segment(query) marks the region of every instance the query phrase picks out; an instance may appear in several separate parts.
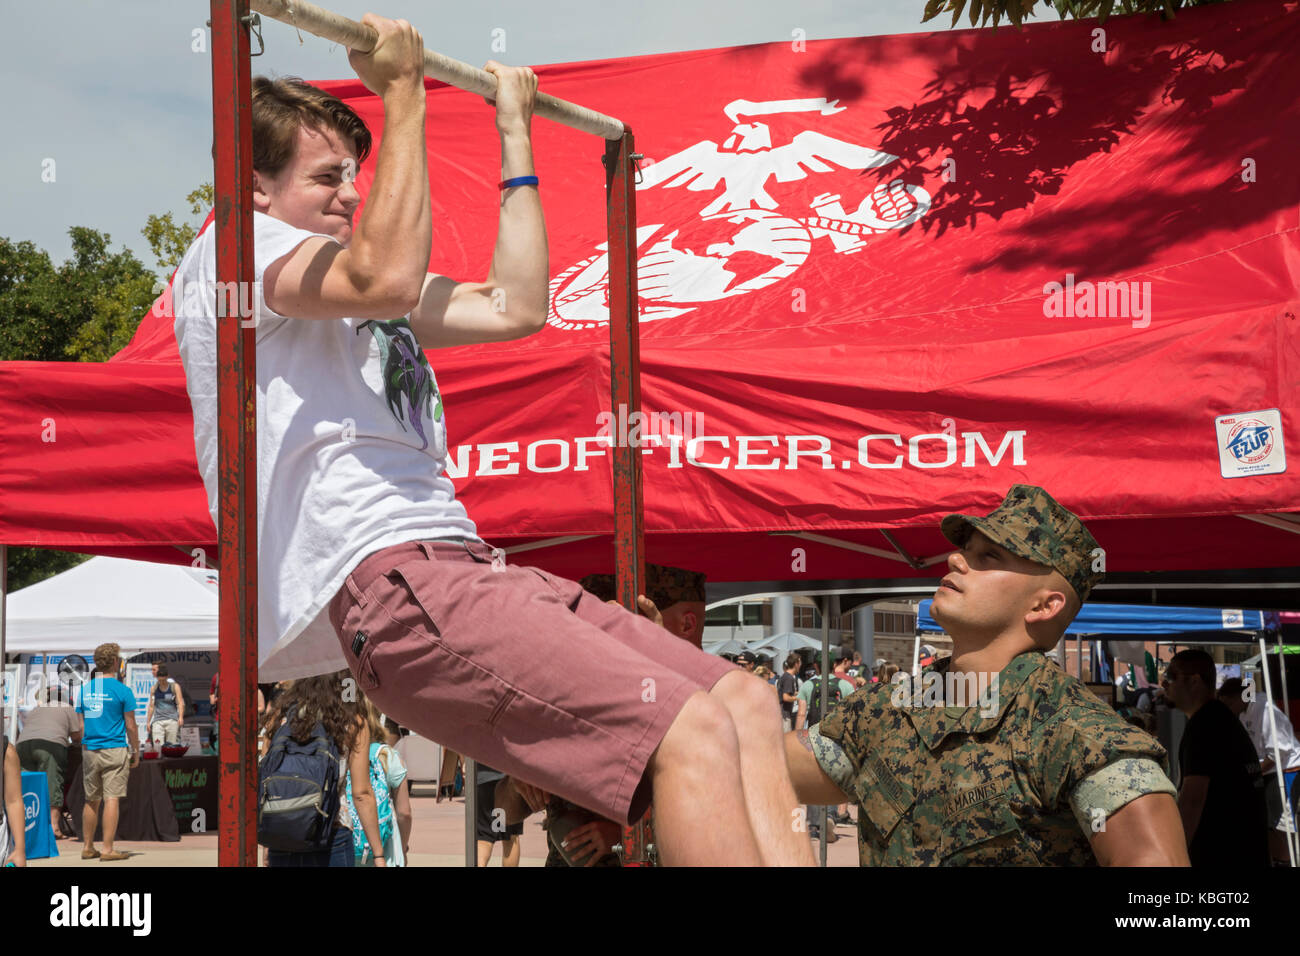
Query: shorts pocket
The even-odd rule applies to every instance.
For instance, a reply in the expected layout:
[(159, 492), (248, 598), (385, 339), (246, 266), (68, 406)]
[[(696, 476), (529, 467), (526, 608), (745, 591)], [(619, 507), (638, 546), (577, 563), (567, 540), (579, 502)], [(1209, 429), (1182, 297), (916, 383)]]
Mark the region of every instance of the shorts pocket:
[(442, 634), (439, 620), (431, 601), (426, 599), (421, 592), (422, 576), (419, 571), (427, 568), (428, 562), (421, 558), (397, 566), (384, 575), (406, 600), (409, 606), (420, 611), (419, 615), (403, 614), (401, 608), (392, 607), (392, 602), (385, 602), (385, 607), (396, 622), (416, 631), (424, 630), (432, 640), (441, 640)]
[[(360, 656), (356, 658), (356, 664), (351, 669), (356, 678), (361, 689), (366, 692), (372, 691), (379, 686), (379, 680), (373, 666), (373, 657), (377, 644), (367, 636), (361, 646)], [(356, 635), (362, 635), (365, 631), (359, 631)]]

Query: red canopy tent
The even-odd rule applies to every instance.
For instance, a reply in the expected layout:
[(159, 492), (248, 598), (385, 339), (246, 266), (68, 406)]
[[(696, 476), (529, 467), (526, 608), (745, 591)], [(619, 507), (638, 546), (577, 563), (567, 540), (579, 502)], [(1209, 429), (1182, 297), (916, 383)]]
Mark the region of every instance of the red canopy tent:
[[(449, 413), (450, 473), (485, 539), (508, 548), (545, 544), (518, 558), (573, 577), (612, 564), (610, 442), (642, 425), (647, 559), (702, 569), (717, 583), (932, 578), (947, 547), (936, 521), (951, 510), (988, 512), (1014, 482), (1041, 484), (1090, 523), (1118, 582), (1155, 570), (1208, 580), (1215, 569), (1275, 569), (1255, 576), (1285, 585), (1300, 563), (1300, 476), (1283, 458), (1300, 418), (1300, 182), (1294, 162), (1300, 103), (1298, 3), (1251, 0), (1182, 12), (1171, 24), (1140, 16), (1108, 19), (1099, 50), (1094, 22), (753, 46), (539, 67), (543, 90), (630, 120), (646, 158), (638, 193), (643, 423), (610, 409), (603, 196), (592, 189), (602, 154), (588, 136), (548, 123), (533, 125), (550, 241), (553, 309), (546, 331), (517, 343), (430, 352)], [(195, 464), (191, 417), (165, 294), (129, 346), (107, 364), (0, 362), (0, 542), (186, 562), (196, 547), (215, 563), (216, 539)], [(494, 239), (498, 148), (489, 108), (479, 99), (429, 80), (428, 135), (435, 233), (431, 270), (469, 280), (485, 275)], [(351, 104), (380, 136), (382, 107), (358, 82), (322, 83)], [(1295, 593), (1279, 590), (1253, 606), (1294, 606)], [(373, 177), (373, 157), (357, 177), (363, 196)]]

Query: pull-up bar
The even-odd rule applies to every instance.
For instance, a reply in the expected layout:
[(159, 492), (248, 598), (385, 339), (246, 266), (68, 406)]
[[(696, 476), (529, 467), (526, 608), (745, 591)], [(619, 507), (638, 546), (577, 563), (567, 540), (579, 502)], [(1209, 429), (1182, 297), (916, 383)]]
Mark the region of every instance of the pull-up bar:
[[(362, 53), (373, 51), (378, 35), (373, 28), (302, 0), (250, 0), (250, 9)], [(534, 110), (535, 114), (573, 128), (600, 136), (607, 140), (620, 140), (627, 129), (619, 120), (547, 94), (537, 93)], [(425, 48), (424, 53), (424, 72), (428, 76), (467, 91), (489, 97), (495, 96), (497, 81), (495, 75)]]
[[(219, 639), (221, 700), (218, 861), (221, 866), (257, 865), (256, 818), (257, 765), (255, 751), (258, 600), (256, 390), (255, 329), (231, 316), (217, 320), (218, 498), (220, 557)], [(250, 9), (363, 53), (374, 49), (376, 31), (301, 0), (210, 0), (212, 31), (216, 267), (219, 288), (252, 287), (253, 275)], [(611, 408), (640, 408), (635, 179), (637, 155), (632, 131), (620, 121), (539, 92), (534, 113), (605, 139), (603, 162), (608, 245)], [(641, 449), (631, 442), (612, 448), (615, 589), (619, 603), (636, 613), (636, 596), (645, 590)], [(494, 98), (496, 76), (425, 50), (425, 74), (459, 88)], [(646, 828), (640, 823), (626, 829), (623, 843), (628, 864), (646, 865)]]

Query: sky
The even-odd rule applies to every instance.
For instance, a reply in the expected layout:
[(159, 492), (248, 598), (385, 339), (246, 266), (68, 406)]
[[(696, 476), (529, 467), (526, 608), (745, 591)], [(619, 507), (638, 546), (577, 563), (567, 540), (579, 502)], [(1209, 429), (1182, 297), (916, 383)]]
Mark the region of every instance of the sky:
[[(6, 36), (22, 40), (8, 44), (0, 65), (0, 80), (10, 93), (5, 109), (9, 134), (0, 145), (0, 237), (34, 242), (60, 263), (70, 255), (69, 227), (80, 224), (110, 233), (114, 250), (125, 244), (150, 267), (157, 266), (140, 232), (149, 214), (171, 211), (190, 222), (185, 196), (212, 176), (211, 64), (205, 0), (41, 0), (5, 4)], [(789, 40), (797, 27), (809, 40), (915, 32), (947, 28), (947, 16), (920, 25), (925, 0), (656, 0), (504, 0), (446, 4), (427, 0), (321, 0), (317, 4), (357, 20), (369, 10), (414, 23), (429, 48), (480, 67), (489, 57), (515, 65), (580, 61)], [(253, 73), (301, 76), (311, 81), (352, 77), (343, 48), (264, 19), (265, 54), (253, 60)], [(496, 30), (504, 30), (505, 52), (491, 50)]]

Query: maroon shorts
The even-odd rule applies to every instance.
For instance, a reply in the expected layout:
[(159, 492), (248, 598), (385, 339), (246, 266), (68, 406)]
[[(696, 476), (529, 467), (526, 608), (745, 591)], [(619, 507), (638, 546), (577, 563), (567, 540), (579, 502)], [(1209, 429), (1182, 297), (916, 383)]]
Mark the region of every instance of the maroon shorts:
[(489, 545), (459, 541), (407, 542), (367, 555), (329, 605), (330, 618), (357, 683), (384, 713), (425, 737), (614, 820), (631, 821), (643, 815), (650, 798), (648, 782), (641, 786), (648, 761), (692, 692), (707, 690), (735, 665), (705, 653), (640, 616), (599, 600), (576, 583), (535, 568), (493, 561)]

